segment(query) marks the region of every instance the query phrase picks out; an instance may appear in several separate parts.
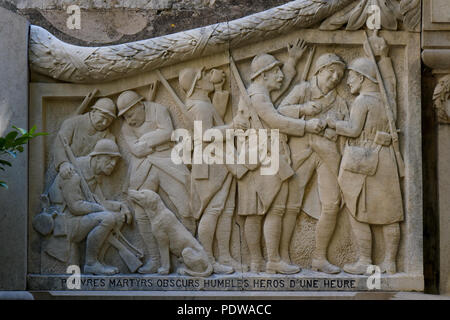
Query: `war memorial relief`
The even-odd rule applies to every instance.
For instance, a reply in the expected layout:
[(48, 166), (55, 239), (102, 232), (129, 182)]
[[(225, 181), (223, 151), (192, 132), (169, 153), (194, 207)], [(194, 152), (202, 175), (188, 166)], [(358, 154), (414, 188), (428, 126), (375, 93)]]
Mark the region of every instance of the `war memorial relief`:
[[(21, 102), (28, 116), (25, 125), (35, 125), (47, 135), (30, 140), (26, 163), (21, 165), (28, 196), (8, 208), (21, 210), (22, 249), (21, 291), (233, 291), (237, 297), (243, 291), (301, 292), (306, 291), (425, 291), (426, 239), (429, 218), (424, 219), (425, 190), (422, 122), (425, 105), (436, 113), (443, 149), (449, 121), (448, 99), (450, 66), (440, 66), (447, 53), (445, 48), (436, 49), (436, 34), (450, 25), (438, 12), (442, 1), (394, 0), (385, 1), (351, 0), (295, 0), (237, 18), (147, 38), (90, 46), (65, 42), (44, 27), (22, 22), (27, 31), (24, 57), (29, 68), (27, 100)], [(423, 103), (423, 63), (432, 70), (433, 98)], [(445, 204), (441, 203), (441, 250), (447, 250)], [(445, 257), (441, 256), (441, 271), (449, 270)], [(447, 277), (442, 274), (440, 287), (443, 294)], [(423, 26), (439, 25), (438, 29), (425, 32)], [(439, 171), (447, 164), (443, 157)], [(8, 275), (2, 266), (2, 279)], [(427, 14), (432, 22), (422, 21)], [(1, 8), (1, 16), (10, 14)]]

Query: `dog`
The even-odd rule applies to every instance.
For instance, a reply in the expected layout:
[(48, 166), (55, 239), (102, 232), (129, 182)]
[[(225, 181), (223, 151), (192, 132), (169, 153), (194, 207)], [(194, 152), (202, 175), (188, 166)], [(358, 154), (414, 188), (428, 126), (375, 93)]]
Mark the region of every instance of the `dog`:
[(174, 213), (167, 208), (157, 193), (150, 190), (128, 190), (129, 199), (143, 208), (151, 221), (152, 232), (158, 244), (161, 262), (161, 266), (158, 270), (159, 274), (164, 275), (169, 274), (170, 268), (170, 252), (183, 260), (185, 267), (181, 267), (177, 270), (179, 274), (201, 277), (206, 277), (212, 274), (213, 267), (205, 251), (201, 245), (177, 218)]

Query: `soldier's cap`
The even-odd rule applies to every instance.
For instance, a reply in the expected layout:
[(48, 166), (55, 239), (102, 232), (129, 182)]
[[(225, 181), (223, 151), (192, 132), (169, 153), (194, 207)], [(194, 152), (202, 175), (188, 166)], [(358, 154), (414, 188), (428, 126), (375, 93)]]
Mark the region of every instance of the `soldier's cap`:
[(345, 68), (346, 67), (346, 63), (337, 55), (333, 53), (325, 53), (319, 57), (315, 63), (315, 68), (314, 75), (318, 75), (316, 74), (323, 68), (329, 66), (333, 64), (338, 64), (344, 67)]
[(262, 73), (271, 69), (277, 66), (281, 66), (283, 64), (273, 56), (269, 54), (265, 53), (264, 54), (256, 55), (251, 64), (251, 72), (252, 70), (251, 80), (253, 80), (257, 77)]
[(95, 109), (100, 111), (103, 113), (108, 115), (113, 118), (116, 118), (116, 107), (112, 99), (108, 98), (101, 98), (96, 101), (96, 102), (92, 107), (92, 109)]
[(107, 139), (100, 139), (96, 144), (93, 151), (89, 154), (89, 157), (93, 157), (99, 155), (108, 155), (117, 157), (121, 157), (121, 155), (119, 149), (117, 145), (113, 140)]
[(356, 72), (366, 77), (375, 83), (379, 83), (378, 82), (376, 78), (376, 67), (373, 62), (373, 61), (367, 58), (359, 58), (355, 59), (349, 64), (348, 69)]
[(139, 102), (145, 98), (141, 96), (134, 91), (130, 90), (126, 91), (125, 91), (120, 94), (117, 100), (117, 106), (119, 110), (119, 114), (118, 115), (119, 117), (123, 115), (125, 113), (131, 108)]
[(201, 67), (200, 69), (187, 68), (182, 70), (179, 75), (179, 79), (180, 87), (186, 92), (186, 96), (189, 97), (192, 95), (196, 85), (197, 81), (201, 79), (205, 67)]

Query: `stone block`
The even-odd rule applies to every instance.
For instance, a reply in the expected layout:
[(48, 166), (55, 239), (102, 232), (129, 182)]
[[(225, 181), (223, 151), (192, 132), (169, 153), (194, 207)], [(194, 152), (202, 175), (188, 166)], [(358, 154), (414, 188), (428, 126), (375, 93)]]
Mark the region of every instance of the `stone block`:
[[(24, 290), (26, 286), (27, 258), (27, 221), (28, 171), (28, 155), (26, 150), (12, 161), (13, 166), (1, 174), (1, 180), (6, 180), (9, 186), (8, 190), (1, 188), (0, 194), (0, 290)], [(9, 131), (12, 125), (28, 129), (28, 42), (29, 24), (24, 18), (12, 12), (0, 7), (0, 68), (1, 72), (0, 83), (0, 100), (1, 126), (3, 130)]]

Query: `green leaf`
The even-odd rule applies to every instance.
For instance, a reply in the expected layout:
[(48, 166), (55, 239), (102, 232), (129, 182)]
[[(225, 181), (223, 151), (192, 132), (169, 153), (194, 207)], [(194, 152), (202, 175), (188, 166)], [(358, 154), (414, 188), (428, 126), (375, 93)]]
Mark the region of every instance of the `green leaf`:
[(31, 134), (32, 136), (35, 131), (37, 127), (36, 126), (35, 124), (30, 130), (30, 132), (29, 130), (30, 136)]
[(27, 131), (24, 129), (17, 127), (13, 125), (12, 127), (17, 130), (23, 135), (27, 134)]
[(8, 184), (7, 186), (6, 182), (2, 181), (0, 181), (0, 187), (2, 187), (6, 189), (8, 189)]
[(23, 146), (18, 146), (16, 149), (20, 152), (22, 153), (24, 150)]
[(12, 131), (8, 133), (5, 138), (7, 141), (11, 141), (15, 140), (16, 136), (17, 138), (18, 132), (16, 131)]
[(33, 137), (42, 136), (50, 135), (46, 132), (39, 132), (41, 133), (37, 133), (33, 134)]
[(11, 168), (12, 164), (10, 162), (2, 159), (0, 159), (0, 164), (10, 166)]

